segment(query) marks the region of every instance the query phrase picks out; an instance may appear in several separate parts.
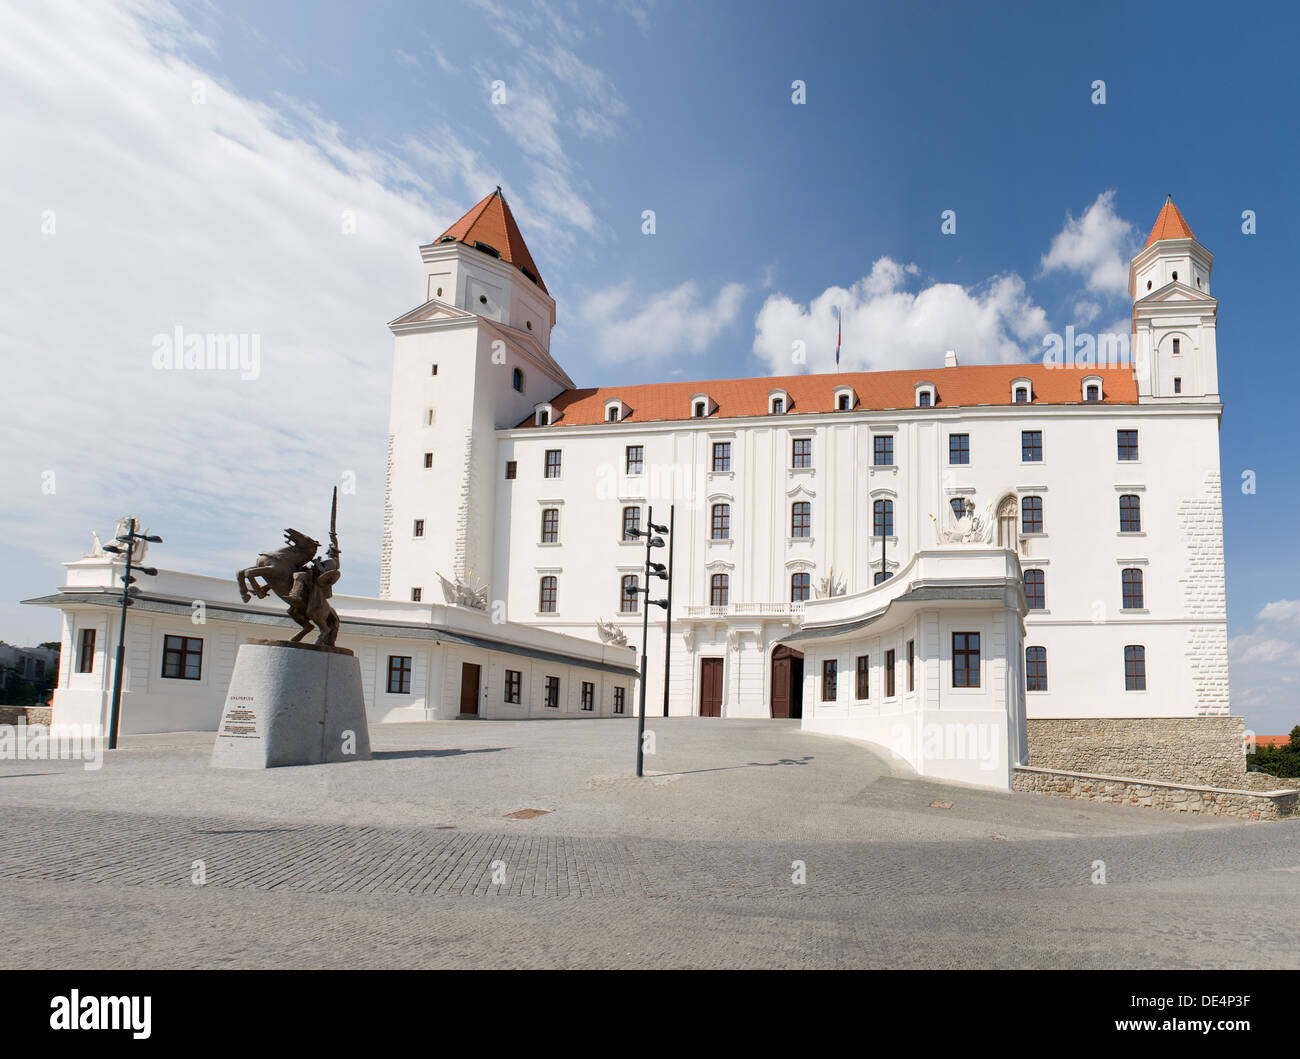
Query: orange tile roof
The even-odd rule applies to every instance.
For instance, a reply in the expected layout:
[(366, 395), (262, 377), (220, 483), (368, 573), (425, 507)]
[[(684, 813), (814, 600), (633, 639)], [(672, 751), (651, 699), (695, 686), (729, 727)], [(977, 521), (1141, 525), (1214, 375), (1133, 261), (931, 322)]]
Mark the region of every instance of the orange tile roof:
[(1273, 747), (1289, 745), (1290, 739), (1290, 735), (1283, 735), (1267, 736), (1255, 735), (1255, 743), (1257, 747), (1264, 746)]
[(481, 242), (497, 251), (502, 259), (518, 267), (545, 292), (546, 287), (524, 241), (514, 217), (499, 188), (484, 198), (433, 242), (437, 243), (452, 240), (471, 246)]
[(1160, 212), (1146, 244), (1147, 248), (1159, 240), (1189, 238), (1195, 238), (1181, 213), (1172, 201), (1172, 196), (1168, 196), (1167, 200)]
[[(708, 419), (724, 419), (768, 414), (768, 393), (775, 389), (785, 390), (791, 400), (787, 415), (834, 412), (836, 387), (849, 386), (856, 391), (855, 411), (915, 408), (915, 385), (924, 381), (935, 384), (935, 408), (1011, 404), (1011, 381), (1024, 377), (1032, 383), (1032, 405), (1081, 404), (1081, 383), (1085, 375), (1097, 374), (1103, 381), (1102, 405), (1137, 404), (1137, 388), (1132, 372), (1129, 368), (1081, 369), (1054, 369), (1041, 364), (1017, 365), (971, 365), (922, 370), (821, 374), (651, 384), (566, 390), (551, 401), (555, 414), (552, 427), (596, 425), (605, 421), (605, 401), (620, 399), (625, 407), (623, 422), (649, 422), (691, 419), (690, 399), (696, 394), (706, 394), (717, 407)], [(535, 421), (531, 415), (518, 426), (531, 428)]]

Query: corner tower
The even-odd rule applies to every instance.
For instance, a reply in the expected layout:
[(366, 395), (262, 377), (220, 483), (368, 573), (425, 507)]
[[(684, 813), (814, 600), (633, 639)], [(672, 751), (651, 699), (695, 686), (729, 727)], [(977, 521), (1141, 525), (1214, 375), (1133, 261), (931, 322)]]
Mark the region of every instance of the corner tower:
[(1170, 195), (1160, 212), (1144, 249), (1131, 260), (1129, 292), (1133, 300), (1133, 353), (1137, 371), (1139, 400), (1219, 403), (1216, 342), (1217, 300), (1209, 294), (1213, 255), (1198, 242)]
[(380, 592), (382, 598), (443, 602), (442, 578), (491, 588), (495, 523), (495, 480), (505, 470), (498, 467), (495, 430), (516, 425), (540, 403), (575, 385), (549, 354), (549, 342), (557, 311), (499, 186), (435, 240), (419, 248), (423, 267), (422, 304), (388, 324), (395, 337)]

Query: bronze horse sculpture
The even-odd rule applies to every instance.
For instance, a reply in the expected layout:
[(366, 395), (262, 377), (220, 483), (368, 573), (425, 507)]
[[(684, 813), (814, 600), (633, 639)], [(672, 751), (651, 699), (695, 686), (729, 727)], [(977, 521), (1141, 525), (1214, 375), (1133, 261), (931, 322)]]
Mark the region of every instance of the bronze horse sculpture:
[(284, 530), (286, 547), (259, 554), (254, 564), (237, 572), (236, 577), (242, 601), (248, 602), (254, 593), (260, 600), (272, 592), (288, 605), (290, 616), (302, 629), (290, 642), (299, 642), (314, 628), (320, 629), (315, 644), (334, 647), (339, 629), (339, 618), (329, 601), (332, 595), (332, 586), (340, 577), (339, 551), (335, 526), (335, 513), (331, 512), (331, 543), (324, 559), (317, 558), (319, 542), (292, 528)]

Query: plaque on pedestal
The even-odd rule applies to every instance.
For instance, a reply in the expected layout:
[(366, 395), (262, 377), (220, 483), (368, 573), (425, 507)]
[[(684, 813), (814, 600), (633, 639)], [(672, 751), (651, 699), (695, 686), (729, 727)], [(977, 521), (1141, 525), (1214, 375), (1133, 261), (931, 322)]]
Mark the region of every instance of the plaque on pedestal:
[(371, 759), (359, 660), (343, 648), (284, 641), (253, 640), (239, 647), (211, 761), (214, 767), (261, 768)]

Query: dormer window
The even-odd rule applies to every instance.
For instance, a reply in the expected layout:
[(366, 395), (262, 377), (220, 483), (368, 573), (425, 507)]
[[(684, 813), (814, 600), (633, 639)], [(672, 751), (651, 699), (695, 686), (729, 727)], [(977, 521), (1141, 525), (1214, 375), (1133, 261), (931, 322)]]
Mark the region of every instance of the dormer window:
[(525, 378), (522, 370), (517, 367), (513, 369), (512, 378), (512, 386), (515, 391), (521, 393), (525, 393)]
[(936, 403), (936, 393), (934, 385), (929, 382), (921, 382), (916, 384), (915, 389), (915, 406), (919, 408), (928, 408), (933, 407)]
[(1102, 380), (1096, 376), (1089, 376), (1082, 380), (1082, 398), (1085, 403), (1096, 403), (1100, 401), (1102, 396)]
[(554, 418), (553, 410), (553, 406), (547, 403), (535, 405), (535, 426), (547, 426), (551, 424)]
[(696, 394), (691, 397), (691, 418), (706, 418), (714, 408), (714, 405), (706, 394)]
[(623, 405), (621, 400), (613, 399), (605, 402), (605, 421), (611, 423), (615, 423), (619, 422), (623, 419), (625, 414)]
[(838, 398), (838, 410), (849, 410), (850, 406), (850, 396), (847, 394), (841, 394)]
[(772, 398), (771, 408), (771, 412), (776, 415), (783, 414), (785, 409), (785, 404), (784, 399), (780, 397)]
[(694, 416), (701, 418), (705, 417), (707, 413), (707, 406), (706, 402), (700, 401), (695, 403), (694, 410)]
[(1013, 380), (1012, 384), (1011, 395), (1012, 403), (1019, 404), (1027, 404), (1032, 402), (1032, 386), (1028, 379), (1021, 378)]
[(852, 409), (856, 403), (856, 394), (852, 387), (846, 386), (835, 387), (834, 393), (835, 409), (839, 411), (847, 411)]
[(773, 415), (783, 415), (791, 405), (788, 395), (784, 390), (774, 390), (769, 392), (768, 396), (769, 400), (769, 413)]

